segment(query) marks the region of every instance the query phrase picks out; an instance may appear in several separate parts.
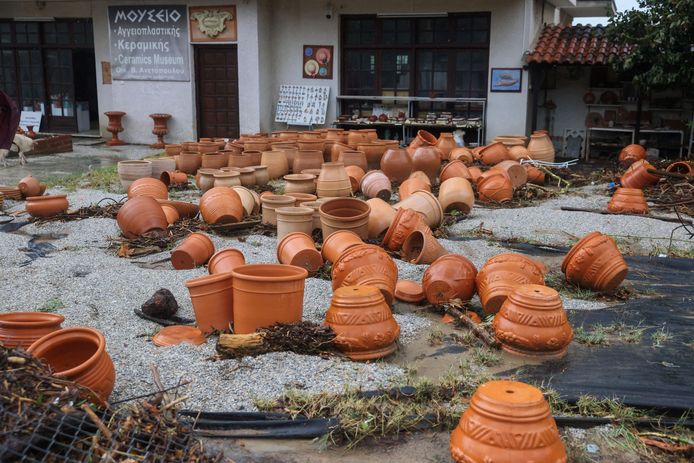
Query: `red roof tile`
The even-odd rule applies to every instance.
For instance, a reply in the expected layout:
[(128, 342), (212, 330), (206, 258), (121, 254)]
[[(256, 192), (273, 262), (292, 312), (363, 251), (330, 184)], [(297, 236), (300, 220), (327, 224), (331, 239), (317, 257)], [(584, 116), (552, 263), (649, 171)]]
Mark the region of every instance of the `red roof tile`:
[(610, 56), (617, 54), (625, 54), (629, 52), (629, 47), (615, 45), (609, 42), (606, 35), (606, 28), (602, 26), (559, 24), (561, 25), (546, 25), (540, 35), (533, 50), (528, 53), (526, 60), (529, 63), (570, 64), (607, 64)]

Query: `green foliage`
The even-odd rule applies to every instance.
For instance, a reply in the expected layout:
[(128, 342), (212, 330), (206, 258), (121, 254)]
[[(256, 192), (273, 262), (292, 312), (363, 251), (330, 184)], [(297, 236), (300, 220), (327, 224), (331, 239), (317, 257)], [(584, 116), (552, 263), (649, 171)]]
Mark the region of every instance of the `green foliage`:
[(40, 312), (55, 313), (60, 310), (66, 307), (63, 301), (59, 298), (51, 298), (44, 303), (39, 309)]
[(94, 169), (84, 173), (80, 174), (58, 175), (45, 178), (44, 181), (48, 188), (61, 187), (68, 191), (74, 191), (80, 188), (89, 188), (106, 191), (114, 193), (122, 193), (123, 191), (119, 179), (117, 171), (117, 165)]

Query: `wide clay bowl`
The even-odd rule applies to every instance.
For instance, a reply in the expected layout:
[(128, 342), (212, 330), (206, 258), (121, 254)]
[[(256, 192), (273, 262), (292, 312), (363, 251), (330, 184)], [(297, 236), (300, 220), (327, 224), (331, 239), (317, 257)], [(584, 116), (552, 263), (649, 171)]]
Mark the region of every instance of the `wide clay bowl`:
[(117, 222), (124, 236), (130, 239), (140, 236), (146, 233), (164, 233), (168, 226), (167, 218), (159, 203), (154, 198), (147, 196), (140, 196), (127, 200), (121, 207), (117, 215)]
[(598, 232), (591, 232), (583, 237), (572, 247), (562, 262), (562, 270), (568, 281), (581, 287), (590, 289), (600, 292), (610, 292), (617, 288), (628, 275), (628, 267), (613, 238)]
[(642, 146), (638, 144), (631, 144), (626, 146), (620, 151), (618, 159), (620, 164), (625, 167), (630, 165), (637, 161), (646, 159), (646, 149)]
[(333, 295), (331, 304), (326, 314), (326, 324), (331, 327), (336, 334), (335, 344), (345, 355), (354, 360), (371, 360), (384, 357), (394, 352), (396, 348), (396, 342), (400, 333), (400, 328), (393, 316), (389, 305), (385, 300), (380, 290), (373, 286), (362, 285), (358, 286), (346, 286), (336, 289)]
[(205, 264), (215, 252), (215, 247), (209, 236), (201, 232), (193, 232), (173, 250), (171, 252), (171, 261), (174, 268), (178, 270), (185, 269), (192, 269), (198, 266)]
[(328, 262), (335, 262), (343, 252), (352, 247), (357, 245), (364, 244), (363, 240), (356, 233), (346, 230), (341, 230), (334, 232), (324, 239), (321, 249), (322, 257)]
[(381, 248), (375, 245), (364, 244), (351, 247), (343, 252), (335, 262), (332, 268), (332, 284), (333, 290), (343, 286), (366, 285), (376, 286), (380, 289), (389, 306), (393, 300), (398, 271), (393, 259)]
[(470, 401), (470, 405), (463, 414), (457, 426), (451, 434), (450, 447), (451, 456), (458, 463), (511, 463), (528, 462), (567, 463), (566, 452), (549, 406), (540, 390), (527, 384), (506, 380), (487, 382), (478, 387)]
[(644, 196), (643, 190), (634, 188), (618, 188), (613, 195), (608, 204), (607, 209), (612, 212), (630, 213), (637, 214), (648, 214), (649, 209)]
[(25, 206), (26, 210), (32, 217), (39, 218), (51, 217), (66, 212), (69, 206), (66, 195), (47, 195), (45, 196), (41, 196), (27, 197)]
[(246, 264), (244, 255), (240, 250), (232, 248), (226, 248), (218, 251), (209, 258), (208, 265), (208, 270), (209, 274), (229, 273), (238, 266)]
[(46, 335), (61, 328), (64, 318), (61, 314), (57, 314), (38, 312), (10, 312), (10, 313), (0, 313), (0, 343), (7, 348), (12, 348), (19, 347), (26, 349), (37, 340)]
[(323, 259), (320, 252), (316, 249), (316, 245), (311, 236), (305, 233), (299, 232), (294, 232), (286, 235), (277, 245), (277, 258), (280, 263), (305, 268), (311, 276), (316, 273), (323, 264)]
[(474, 295), (476, 291), (475, 282), (477, 271), (473, 263), (464, 256), (456, 254), (447, 254), (435, 260), (427, 269), (424, 274), (422, 282), (427, 299), (432, 304), (440, 304), (445, 303), (453, 299), (459, 299), (462, 301), (469, 301)]

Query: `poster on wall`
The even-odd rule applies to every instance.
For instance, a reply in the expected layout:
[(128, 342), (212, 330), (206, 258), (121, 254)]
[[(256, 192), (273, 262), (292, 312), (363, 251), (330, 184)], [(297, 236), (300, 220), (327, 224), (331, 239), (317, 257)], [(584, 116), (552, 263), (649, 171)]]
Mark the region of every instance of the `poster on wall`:
[(491, 73), (491, 85), (490, 92), (521, 92), (522, 74), (522, 68), (492, 68)]
[(112, 80), (181, 81), (190, 81), (188, 49), (188, 20), (185, 5), (158, 5), (154, 6), (108, 6)]
[(333, 46), (323, 45), (303, 45), (303, 78), (329, 79), (333, 79)]
[(288, 124), (302, 125), (325, 124), (330, 88), (326, 86), (286, 85), (281, 85), (276, 109), (275, 122), (284, 122)]
[(236, 7), (232, 5), (227, 6), (219, 5), (213, 6), (197, 6), (189, 8), (190, 30), (191, 42), (237, 42), (237, 26)]

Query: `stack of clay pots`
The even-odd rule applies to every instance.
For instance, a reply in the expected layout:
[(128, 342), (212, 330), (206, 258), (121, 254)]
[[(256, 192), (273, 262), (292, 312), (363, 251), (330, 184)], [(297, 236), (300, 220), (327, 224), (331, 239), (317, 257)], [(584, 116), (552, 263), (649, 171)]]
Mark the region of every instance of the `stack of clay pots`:
[(492, 257), (485, 263), (476, 276), (476, 286), (485, 313), (490, 314), (498, 312), (507, 297), (517, 286), (525, 284), (544, 284), (545, 266), (523, 255), (514, 253), (503, 253)]

